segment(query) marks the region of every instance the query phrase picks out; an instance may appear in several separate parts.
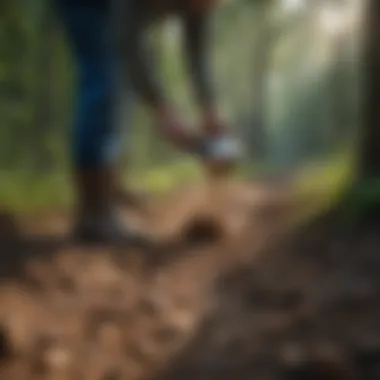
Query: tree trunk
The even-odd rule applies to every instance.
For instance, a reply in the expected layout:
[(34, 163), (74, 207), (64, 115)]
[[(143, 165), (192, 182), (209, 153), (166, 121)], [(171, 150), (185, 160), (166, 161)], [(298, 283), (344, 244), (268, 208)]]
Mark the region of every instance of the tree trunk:
[(364, 78), (364, 100), (363, 104), (364, 110), (364, 121), (360, 151), (359, 174), (360, 179), (367, 178), (380, 177), (380, 81), (380, 2), (377, 0), (368, 0), (365, 22), (363, 23), (365, 27), (364, 44), (364, 66), (363, 70)]
[(268, 146), (267, 147), (268, 140), (267, 131), (268, 133), (267, 112), (267, 92), (268, 72), (270, 64), (270, 61), (272, 50), (271, 32), (266, 24), (259, 38), (259, 43), (255, 52), (256, 58), (253, 73), (254, 90), (253, 111), (253, 122), (250, 131), (248, 140), (250, 151), (252, 154), (252, 158), (264, 158), (267, 152)]
[(246, 143), (249, 152), (251, 160), (260, 159), (264, 159), (268, 151), (268, 122), (267, 118), (268, 104), (268, 76), (270, 67), (273, 44), (273, 27), (269, 20), (271, 9), (270, 5), (263, 3), (258, 6), (256, 11), (257, 15), (255, 22), (257, 29), (256, 45), (254, 50), (252, 80), (254, 87), (252, 105), (251, 122), (246, 126), (248, 129), (246, 133), (247, 139)]

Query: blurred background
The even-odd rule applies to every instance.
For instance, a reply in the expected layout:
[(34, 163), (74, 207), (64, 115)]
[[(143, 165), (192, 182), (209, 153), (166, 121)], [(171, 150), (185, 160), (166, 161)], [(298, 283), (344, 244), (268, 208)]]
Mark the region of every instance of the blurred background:
[[(374, 0), (225, 0), (214, 14), (211, 58), (219, 104), (224, 116), (246, 145), (246, 154), (237, 174), (241, 179), (287, 178), (297, 191), (275, 185), (260, 187), (260, 181), (235, 181), (223, 194), (221, 187), (187, 187), (171, 194), (153, 219), (153, 228), (168, 230), (175, 243), (153, 251), (135, 248), (82, 249), (61, 236), (62, 228), (61, 207), (67, 211), (72, 199), (68, 147), (74, 95), (74, 74), (69, 45), (48, 0), (0, 0), (0, 261), (0, 380), (73, 379), (109, 380), (126, 379), (186, 379), (231, 380), (271, 379), (380, 380), (380, 294), (379, 215), (380, 173), (378, 100), (380, 95), (380, 1)], [(135, 188), (161, 193), (201, 178), (203, 172), (194, 158), (177, 152), (158, 136), (151, 115), (136, 101), (132, 121), (120, 114), (124, 146), (124, 180)], [(172, 19), (152, 30), (151, 37), (156, 51), (162, 83), (191, 128), (197, 128), (197, 114), (184, 68), (180, 40), (180, 24)], [(185, 235), (182, 221), (213, 208), (213, 203), (223, 205), (214, 216), (225, 225), (216, 244), (176, 246), (177, 235)], [(330, 199), (337, 194), (326, 213), (321, 206), (326, 196)], [(198, 230), (212, 230), (213, 221), (205, 221)], [(13, 215), (2, 208), (21, 212), (20, 224)], [(361, 211), (373, 213), (364, 224)], [(296, 191), (317, 195), (303, 198)]]
[[(301, 170), (309, 176), (307, 182), (327, 186), (330, 177), (335, 181), (347, 172), (354, 154), (355, 143), (361, 120), (361, 97), (359, 91), (362, 6), (362, 0), (322, 0), (318, 1), (298, 0), (226, 0), (214, 14), (212, 50), (212, 63), (215, 70), (214, 80), (221, 108), (227, 120), (243, 138), (247, 147), (247, 153), (239, 175), (250, 178), (263, 173), (290, 174)], [(0, 2), (0, 203), (14, 208), (38, 207), (65, 204), (72, 198), (68, 178), (68, 133), (72, 116), (73, 74), (70, 51), (61, 28), (47, 0), (14, 0)], [(201, 174), (195, 160), (173, 150), (158, 137), (149, 114), (136, 101), (133, 121), (122, 120), (123, 137), (125, 141), (125, 160), (129, 162), (126, 180), (135, 186), (157, 191), (164, 191), (184, 181), (192, 180)], [(159, 60), (160, 72), (174, 104), (195, 128), (197, 119), (180, 52), (180, 29), (176, 20), (168, 20), (152, 33), (152, 38)], [(311, 168), (323, 167), (323, 176), (315, 174)]]

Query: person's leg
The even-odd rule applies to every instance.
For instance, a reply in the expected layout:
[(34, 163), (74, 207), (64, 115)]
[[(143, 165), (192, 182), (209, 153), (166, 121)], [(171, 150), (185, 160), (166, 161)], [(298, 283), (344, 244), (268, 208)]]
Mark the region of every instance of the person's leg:
[(115, 76), (117, 65), (112, 39), (109, 1), (105, 0), (90, 1), (86, 0), (57, 0), (58, 12), (65, 28), (74, 54), (77, 71), (77, 94), (74, 127), (72, 139), (72, 154), (77, 197), (77, 221), (74, 229), (77, 236), (84, 240), (116, 240), (137, 237), (126, 230), (115, 214), (114, 203), (117, 190), (114, 167), (118, 155), (120, 140), (115, 131), (116, 123), (116, 80)]

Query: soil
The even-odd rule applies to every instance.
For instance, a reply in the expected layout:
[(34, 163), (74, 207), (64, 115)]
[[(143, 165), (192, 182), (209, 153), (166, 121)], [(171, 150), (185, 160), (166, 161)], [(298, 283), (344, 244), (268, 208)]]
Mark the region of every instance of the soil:
[(219, 191), (195, 187), (182, 190), (151, 206), (152, 213), (144, 222), (160, 237), (154, 249), (130, 246), (120, 247), (84, 247), (75, 245), (66, 236), (68, 217), (60, 214), (40, 215), (21, 221), (5, 213), (0, 216), (0, 380), (136, 380), (207, 379), (246, 380), (380, 379), (380, 238), (376, 221), (347, 230), (341, 228), (337, 220), (338, 210), (325, 215), (296, 230), (290, 221), (295, 211), (277, 189), (261, 187), (256, 184), (246, 184)]

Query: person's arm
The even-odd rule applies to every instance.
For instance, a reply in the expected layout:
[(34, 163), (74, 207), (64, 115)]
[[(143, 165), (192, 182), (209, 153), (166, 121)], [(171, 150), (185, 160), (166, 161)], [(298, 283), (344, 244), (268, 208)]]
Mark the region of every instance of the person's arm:
[(194, 87), (197, 102), (201, 109), (204, 124), (211, 126), (216, 129), (220, 127), (215, 124), (219, 123), (214, 90), (212, 84), (212, 77), (210, 68), (208, 39), (209, 35), (209, 22), (210, 16), (209, 12), (200, 12), (198, 13), (188, 14), (184, 19), (184, 44), (189, 74)]
[(136, 92), (142, 99), (144, 103), (151, 107), (155, 112), (166, 106), (163, 92), (156, 77), (153, 51), (146, 38), (146, 25), (144, 22), (145, 10), (142, 2), (134, 0), (120, 0), (125, 2), (124, 9), (124, 20), (119, 30), (119, 48), (122, 55), (122, 61), (128, 75), (128, 78)]
[(186, 131), (182, 122), (175, 115), (168, 104), (165, 95), (156, 78), (156, 66), (153, 60), (153, 51), (151, 51), (146, 38), (146, 24), (144, 19), (147, 11), (144, 6), (145, 1), (141, 0), (118, 0), (124, 10), (119, 9), (115, 17), (119, 18), (118, 27), (118, 43), (117, 47), (121, 54), (122, 62), (127, 74), (127, 79), (146, 105), (150, 107), (152, 111), (160, 132), (180, 149), (187, 149), (192, 142)]

